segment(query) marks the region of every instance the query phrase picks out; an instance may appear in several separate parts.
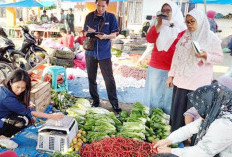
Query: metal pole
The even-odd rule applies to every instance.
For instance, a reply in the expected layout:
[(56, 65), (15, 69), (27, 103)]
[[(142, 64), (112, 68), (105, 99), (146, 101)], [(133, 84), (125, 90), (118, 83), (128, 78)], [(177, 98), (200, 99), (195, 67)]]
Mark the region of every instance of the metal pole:
[(205, 14), (207, 14), (206, 1), (207, 0), (204, 0), (204, 2)]

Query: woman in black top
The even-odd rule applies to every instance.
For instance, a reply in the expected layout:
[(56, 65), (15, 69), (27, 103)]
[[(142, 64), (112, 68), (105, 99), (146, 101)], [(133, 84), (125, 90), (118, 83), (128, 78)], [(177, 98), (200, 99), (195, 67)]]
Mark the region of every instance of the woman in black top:
[(140, 36), (145, 37), (146, 37), (148, 30), (150, 26), (150, 23), (148, 21), (144, 27), (143, 27), (142, 31), (142, 35)]

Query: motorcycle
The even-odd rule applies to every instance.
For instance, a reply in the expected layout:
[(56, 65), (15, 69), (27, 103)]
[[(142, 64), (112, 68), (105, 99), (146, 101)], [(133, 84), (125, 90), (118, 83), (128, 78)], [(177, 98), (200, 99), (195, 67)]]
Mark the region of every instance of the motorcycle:
[(29, 30), (27, 26), (19, 26), (22, 28), (24, 39), (21, 49), (19, 51), (25, 54), (25, 58), (29, 64), (31, 68), (35, 66), (40, 63), (41, 63), (42, 60), (46, 59), (46, 58), (48, 55), (46, 51), (42, 48), (36, 45), (36, 41), (34, 37), (29, 33)]
[(7, 59), (1, 56), (0, 57), (0, 82), (5, 79), (6, 79), (9, 73), (13, 71), (13, 67), (9, 64), (12, 63)]
[(28, 69), (26, 68), (30, 66), (27, 66), (27, 62), (24, 58), (25, 56), (26, 55), (17, 50), (15, 50), (15, 44), (11, 41), (13, 40), (8, 39), (8, 37), (3, 28), (1, 26), (0, 28), (0, 60), (2, 64), (4, 62), (6, 64), (7, 64), (13, 68), (14, 69), (19, 68), (19, 67), (23, 69), (28, 70)]

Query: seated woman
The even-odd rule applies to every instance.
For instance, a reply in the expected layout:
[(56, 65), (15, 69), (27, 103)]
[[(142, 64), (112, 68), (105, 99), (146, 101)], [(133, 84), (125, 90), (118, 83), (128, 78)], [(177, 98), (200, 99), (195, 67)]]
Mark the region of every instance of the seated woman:
[(2, 86), (0, 86), (0, 135), (7, 136), (5, 137), (10, 137), (14, 135), (26, 127), (34, 123), (34, 117), (48, 118), (49, 119), (58, 120), (62, 119), (64, 115), (59, 113), (48, 114), (31, 109), (29, 105), (30, 103), (31, 80), (29, 75), (26, 71), (19, 69), (18, 69), (13, 72), (10, 75), (7, 80), (4, 81)]
[(83, 30), (79, 33), (79, 37), (73, 42), (78, 43), (81, 45), (83, 45), (84, 40), (88, 37), (85, 36), (85, 32)]
[[(197, 111), (194, 107), (191, 107), (191, 108), (187, 110), (184, 114), (185, 120), (185, 124), (188, 124), (198, 119), (199, 117), (200, 119), (200, 116)], [(215, 80), (212, 82), (215, 83), (217, 82), (223, 85), (232, 90), (232, 76), (224, 75), (220, 76), (217, 80)]]
[(41, 37), (39, 32), (37, 31), (34, 32), (34, 37), (36, 41), (36, 44), (41, 45), (41, 44), (43, 40), (43, 38)]
[(74, 37), (69, 30), (68, 34), (65, 28), (61, 28), (60, 31), (62, 37), (60, 41), (60, 44), (64, 45), (64, 46), (69, 48), (70, 50), (74, 51)]
[[(171, 133), (166, 139), (158, 141), (154, 147), (158, 149), (158, 153), (171, 153), (180, 157), (187, 157), (199, 155), (197, 156), (202, 157), (212, 157), (218, 154), (222, 157), (227, 157), (231, 156), (232, 144), (232, 90), (218, 83), (214, 83), (214, 84), (202, 87), (193, 92), (188, 95), (190, 105), (192, 105), (198, 112), (201, 117), (189, 124)], [(198, 134), (194, 142), (194, 146), (182, 148), (170, 148), (166, 146), (176, 143), (181, 142), (191, 137), (194, 134)]]

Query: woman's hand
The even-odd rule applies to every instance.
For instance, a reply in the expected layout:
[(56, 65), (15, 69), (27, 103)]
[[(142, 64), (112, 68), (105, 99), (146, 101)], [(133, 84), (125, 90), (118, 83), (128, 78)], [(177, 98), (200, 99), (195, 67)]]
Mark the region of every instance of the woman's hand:
[(157, 25), (161, 26), (162, 24), (162, 16), (157, 16)]
[(64, 118), (64, 114), (60, 113), (52, 113), (54, 114), (49, 114), (49, 119), (56, 120), (60, 120)]
[(169, 147), (163, 146), (165, 147), (158, 147), (158, 150), (157, 148), (158, 153), (171, 153), (171, 148)]
[(206, 52), (202, 50), (201, 53), (195, 53), (195, 56), (198, 58), (204, 58), (206, 61), (207, 57), (207, 53)]
[(173, 85), (173, 77), (169, 76), (171, 77), (168, 77), (166, 84), (168, 88), (171, 88)]
[(160, 31), (160, 30), (162, 23), (162, 16), (158, 16), (157, 19), (156, 30), (158, 34)]
[[(170, 142), (167, 138), (162, 140), (161, 140), (156, 143), (153, 148), (165, 147), (171, 145), (172, 144), (171, 141)], [(157, 150), (158, 150), (158, 149), (157, 148)]]

